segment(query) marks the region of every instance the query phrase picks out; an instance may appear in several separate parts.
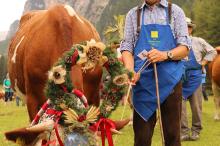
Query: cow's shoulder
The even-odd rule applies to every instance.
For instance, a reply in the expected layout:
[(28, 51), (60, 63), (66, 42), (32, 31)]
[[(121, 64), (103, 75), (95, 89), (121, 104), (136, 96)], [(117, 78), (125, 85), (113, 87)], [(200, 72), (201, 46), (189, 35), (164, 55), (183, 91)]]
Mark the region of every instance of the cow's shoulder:
[(22, 16), (20, 20), (19, 27), (21, 27), (28, 22), (30, 22), (33, 18), (46, 12), (48, 10), (32, 10), (34, 11), (27, 12)]

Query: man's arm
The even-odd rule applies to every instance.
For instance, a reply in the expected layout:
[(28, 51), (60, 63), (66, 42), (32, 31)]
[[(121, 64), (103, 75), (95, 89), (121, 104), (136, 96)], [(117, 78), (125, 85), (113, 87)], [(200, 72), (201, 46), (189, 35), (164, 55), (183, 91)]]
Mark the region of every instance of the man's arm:
[[(153, 49), (146, 54), (150, 62), (154, 63), (164, 61), (168, 59), (167, 52), (168, 51), (160, 51), (156, 49)], [(168, 52), (170, 52), (174, 55), (173, 56), (172, 60), (180, 60), (184, 58), (188, 55), (188, 51), (189, 52), (187, 47), (183, 45), (180, 45), (170, 51)]]
[(181, 60), (187, 56), (189, 52), (189, 51), (188, 47), (183, 45), (180, 45), (170, 51), (171, 53), (172, 51), (173, 56), (172, 60)]
[(134, 30), (134, 26), (132, 22), (132, 16), (134, 12), (133, 10), (130, 10), (127, 15), (126, 17), (124, 33), (124, 38), (121, 43), (120, 46), (120, 51), (122, 52), (122, 56), (125, 67), (129, 70), (132, 71), (134, 70), (134, 61), (133, 54), (135, 34)]
[(132, 54), (130, 53), (132, 52), (127, 51), (123, 51), (122, 54), (123, 59), (125, 67), (129, 70), (132, 71), (134, 71), (134, 59)]
[(140, 73), (135, 73), (134, 68), (134, 59), (132, 53), (128, 51), (123, 51), (122, 54), (123, 59), (125, 67), (130, 71), (134, 72), (134, 75), (132, 80), (133, 86), (140, 78)]
[(210, 62), (210, 61), (214, 61), (213, 60), (217, 54), (216, 48), (215, 50), (209, 43), (208, 43), (203, 39), (199, 38), (201, 39), (199, 39), (203, 49), (203, 52), (205, 52), (205, 56), (203, 58), (201, 62), (201, 65), (204, 66)]

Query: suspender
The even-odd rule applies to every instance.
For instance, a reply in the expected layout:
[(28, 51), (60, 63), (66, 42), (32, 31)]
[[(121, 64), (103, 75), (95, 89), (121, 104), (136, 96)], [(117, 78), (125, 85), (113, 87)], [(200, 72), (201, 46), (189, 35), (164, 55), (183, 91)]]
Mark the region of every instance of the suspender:
[(171, 19), (172, 13), (172, 3), (170, 2), (168, 2), (168, 14), (169, 20), (169, 24), (171, 24), (171, 21), (172, 17)]
[[(137, 35), (139, 35), (141, 29), (140, 24), (141, 10), (141, 6), (138, 6), (137, 11), (136, 9), (137, 13)], [(168, 2), (168, 10), (169, 24), (171, 23), (172, 8), (172, 3), (170, 2)]]
[(137, 11), (137, 34), (141, 33), (140, 32), (140, 28), (141, 30), (140, 25), (141, 9), (141, 6), (138, 6)]

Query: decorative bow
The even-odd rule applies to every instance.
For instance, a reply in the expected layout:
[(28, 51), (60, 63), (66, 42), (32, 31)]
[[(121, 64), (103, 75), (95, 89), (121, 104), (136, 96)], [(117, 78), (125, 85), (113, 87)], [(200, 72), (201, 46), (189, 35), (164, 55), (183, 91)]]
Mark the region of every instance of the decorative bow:
[(93, 125), (91, 126), (90, 127), (91, 130), (97, 132), (99, 130), (101, 131), (102, 145), (103, 146), (105, 146), (105, 138), (107, 138), (109, 146), (114, 146), (112, 138), (112, 131), (114, 131), (116, 127), (114, 122), (112, 120), (105, 118), (101, 118), (100, 120)]

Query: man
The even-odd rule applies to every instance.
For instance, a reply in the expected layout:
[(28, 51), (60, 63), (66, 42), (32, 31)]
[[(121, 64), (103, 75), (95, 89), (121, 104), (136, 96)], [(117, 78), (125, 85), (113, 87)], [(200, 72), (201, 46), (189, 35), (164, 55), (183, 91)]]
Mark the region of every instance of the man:
[(5, 97), (4, 101), (5, 99), (5, 103), (6, 105), (7, 101), (12, 101), (13, 92), (11, 88), (11, 84), (8, 73), (6, 76), (6, 77), (3, 82), (3, 86), (5, 91)]
[[(202, 70), (204, 70), (207, 63), (213, 60), (217, 53), (215, 49), (204, 40), (201, 38), (196, 37), (192, 37), (192, 32), (195, 27), (195, 24), (193, 24), (190, 18), (186, 18), (186, 19), (188, 26), (188, 31), (190, 35), (190, 37), (192, 41), (192, 49), (191, 49), (187, 60), (184, 64), (185, 68), (185, 73), (183, 83), (183, 99), (185, 99), (182, 103), (182, 110), (181, 131), (181, 140), (197, 140), (199, 137), (200, 132), (202, 128), (201, 122), (202, 110)], [(192, 133), (190, 138), (190, 130), (188, 126), (187, 116), (186, 109), (186, 99), (188, 99), (190, 103), (192, 114), (192, 127), (191, 129)]]
[(208, 101), (208, 96), (206, 92), (206, 71), (205, 67), (202, 71), (202, 93), (205, 101)]
[[(153, 63), (157, 63), (157, 69), (158, 73), (162, 120), (166, 146), (180, 146), (180, 126), (181, 104), (181, 100), (182, 90), (180, 81), (183, 71), (183, 65), (180, 60), (188, 55), (188, 49), (190, 45), (190, 41), (187, 30), (187, 25), (185, 21), (185, 16), (183, 10), (174, 4), (170, 4), (165, 0), (145, 0), (142, 6), (131, 9), (127, 15), (125, 25), (125, 33), (124, 38), (120, 46), (124, 63), (127, 69), (136, 72), (134, 76), (133, 83), (137, 83), (133, 88), (133, 97), (134, 113), (133, 117), (134, 143), (135, 146), (150, 146), (156, 120), (156, 116), (157, 102)], [(146, 60), (152, 63), (151, 65), (146, 68), (143, 72), (137, 73)]]

